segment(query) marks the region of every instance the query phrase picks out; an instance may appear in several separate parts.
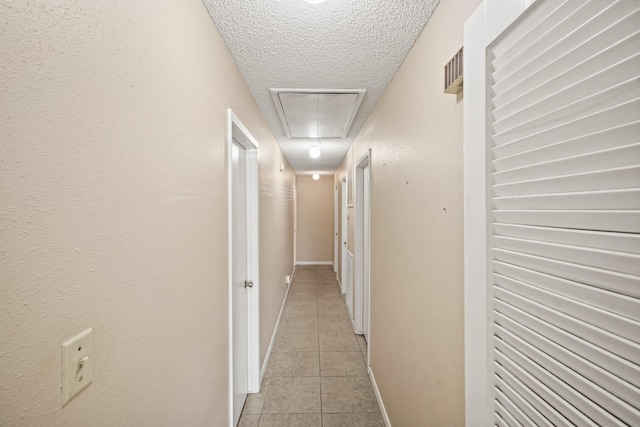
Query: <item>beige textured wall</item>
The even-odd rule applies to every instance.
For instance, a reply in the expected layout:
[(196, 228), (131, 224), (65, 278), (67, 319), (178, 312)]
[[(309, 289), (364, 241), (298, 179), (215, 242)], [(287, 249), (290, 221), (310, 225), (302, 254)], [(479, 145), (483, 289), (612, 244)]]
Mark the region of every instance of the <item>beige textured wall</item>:
[(321, 176), (319, 180), (315, 182), (310, 175), (298, 175), (297, 181), (297, 262), (333, 262), (333, 220), (334, 216), (333, 209), (334, 191), (333, 176)]
[[(392, 425), (405, 427), (446, 426), (464, 426), (463, 268), (462, 113), (463, 95), (443, 94), (443, 66), (462, 45), (464, 21), (478, 5), (480, 0), (442, 0), (419, 38), (354, 143), (353, 158), (359, 159), (368, 147), (372, 149), (371, 346), (371, 365)], [(340, 170), (352, 169), (353, 161), (347, 161)]]
[[(259, 140), (259, 171), (260, 199), (259, 203), (260, 227), (260, 322), (260, 337), (261, 361), (264, 361), (274, 330), (287, 287), (285, 276), (293, 273), (293, 239), (295, 174), (275, 142), (271, 133), (264, 123), (260, 125), (253, 134)], [(280, 172), (280, 163), (285, 163), (285, 171)]]
[[(277, 170), (284, 159), (213, 24), (200, 0), (51, 2), (5, 1), (0, 4), (0, 165), (0, 367), (0, 424), (15, 426), (97, 426), (120, 425), (157, 426), (225, 426), (228, 420), (227, 225), (225, 146), (227, 106), (232, 108), (260, 143), (262, 334), (263, 355), (285, 290), (284, 275), (292, 270), (292, 172)], [(94, 326), (94, 382), (63, 409), (60, 403), (60, 343), (89, 326)]]

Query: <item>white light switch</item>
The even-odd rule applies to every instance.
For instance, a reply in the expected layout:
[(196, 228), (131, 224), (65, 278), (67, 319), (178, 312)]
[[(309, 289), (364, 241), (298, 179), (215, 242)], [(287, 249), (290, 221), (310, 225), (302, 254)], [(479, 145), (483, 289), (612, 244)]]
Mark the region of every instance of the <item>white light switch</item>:
[(62, 344), (62, 404), (65, 404), (82, 389), (92, 382), (93, 378), (93, 328), (89, 328), (72, 338)]

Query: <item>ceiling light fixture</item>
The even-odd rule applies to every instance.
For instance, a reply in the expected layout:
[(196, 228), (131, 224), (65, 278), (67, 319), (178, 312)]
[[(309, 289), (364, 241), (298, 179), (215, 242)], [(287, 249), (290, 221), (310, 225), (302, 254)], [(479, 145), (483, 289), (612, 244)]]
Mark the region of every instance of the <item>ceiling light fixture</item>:
[(321, 153), (320, 150), (320, 148), (316, 146), (312, 146), (309, 151), (309, 156), (314, 159), (319, 157)]
[(326, 0), (304, 0), (308, 3), (313, 4), (318, 4), (323, 2)]
[(318, 173), (314, 173), (312, 176), (313, 180), (317, 181), (318, 179), (319, 181), (320, 175)]

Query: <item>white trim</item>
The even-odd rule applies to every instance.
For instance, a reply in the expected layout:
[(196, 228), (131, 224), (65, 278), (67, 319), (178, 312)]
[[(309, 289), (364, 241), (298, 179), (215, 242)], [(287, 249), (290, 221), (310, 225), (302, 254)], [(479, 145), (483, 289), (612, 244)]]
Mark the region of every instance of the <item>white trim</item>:
[(228, 366), (229, 408), (229, 423), (230, 427), (234, 427), (233, 389), (233, 319), (232, 274), (232, 225), (231, 221), (232, 215), (232, 204), (231, 200), (232, 188), (232, 174), (231, 155), (232, 133), (232, 127), (231, 123), (233, 114), (230, 108), (228, 110), (227, 137), (226, 151), (227, 159), (227, 204), (228, 226), (228, 319), (228, 341), (229, 353)]
[(334, 190), (334, 224), (333, 228), (334, 230), (333, 261), (333, 269), (336, 274), (336, 279), (338, 274), (338, 259), (339, 241), (338, 220), (339, 216), (338, 189), (338, 185), (335, 185)]
[[(354, 224), (355, 228), (354, 251), (353, 284), (354, 299), (353, 303), (354, 307), (354, 332), (357, 334), (363, 334), (364, 330), (364, 321), (363, 317), (364, 307), (364, 279), (363, 275), (364, 263), (364, 230), (363, 226), (364, 218), (364, 196), (360, 190), (364, 188), (364, 168), (370, 164), (371, 149), (368, 149), (355, 164), (355, 185), (356, 191), (354, 195), (355, 215), (355, 220)], [(370, 252), (370, 244), (367, 252)]]
[(490, 313), (488, 297), (488, 255), (490, 250), (488, 208), (488, 187), (490, 183), (487, 177), (488, 153), (486, 142), (487, 131), (486, 120), (486, 47), (520, 14), (531, 4), (534, 0), (488, 0), (482, 2), (466, 22), (464, 28), (465, 81), (463, 110), (464, 122), (463, 166), (464, 172), (464, 320), (465, 346), (465, 427), (479, 427), (491, 424), (491, 389), (489, 378), (492, 369), (490, 365), (489, 324)]
[(333, 262), (331, 261), (297, 261), (296, 265), (333, 265)]
[(348, 219), (347, 196), (347, 186), (346, 177), (343, 177), (341, 181), (341, 210), (340, 215), (341, 219), (340, 242), (341, 268), (339, 282), (341, 286), (341, 292), (344, 296), (346, 292), (347, 260), (347, 235)]
[(371, 383), (377, 400), (380, 408), (382, 417), (384, 421), (386, 427), (391, 427), (391, 424), (388, 415), (377, 384), (372, 368), (369, 365), (368, 370)]
[(297, 262), (297, 225), (298, 221), (297, 198), (297, 178), (298, 177), (294, 176), (295, 180), (294, 184), (293, 193), (294, 198), (293, 203), (293, 210), (294, 208), (293, 217), (293, 261), (294, 269)]
[[(349, 272), (347, 268), (346, 281), (346, 286), (351, 288), (345, 290), (345, 303), (347, 308), (349, 319), (355, 331), (353, 307), (353, 298), (354, 300), (353, 291), (353, 272), (354, 264), (352, 260), (351, 273), (351, 277), (349, 277)], [(347, 249), (347, 258), (351, 256), (352, 259), (355, 259), (353, 253)], [(347, 259), (347, 263), (349, 262)]]
[(232, 285), (232, 233), (233, 227), (232, 204), (232, 176), (231, 149), (233, 142), (233, 128), (236, 127), (242, 135), (235, 140), (246, 150), (246, 158), (248, 163), (246, 180), (248, 188), (247, 196), (248, 206), (248, 217), (247, 240), (248, 250), (247, 269), (248, 279), (253, 282), (253, 287), (248, 289), (247, 296), (248, 324), (248, 392), (254, 392), (260, 388), (260, 362), (259, 321), (260, 317), (259, 308), (259, 292), (260, 288), (259, 271), (259, 257), (258, 166), (258, 143), (230, 108), (227, 111), (227, 139), (226, 143), (227, 167), (228, 255), (228, 303), (229, 371), (229, 425), (233, 427), (233, 308)]

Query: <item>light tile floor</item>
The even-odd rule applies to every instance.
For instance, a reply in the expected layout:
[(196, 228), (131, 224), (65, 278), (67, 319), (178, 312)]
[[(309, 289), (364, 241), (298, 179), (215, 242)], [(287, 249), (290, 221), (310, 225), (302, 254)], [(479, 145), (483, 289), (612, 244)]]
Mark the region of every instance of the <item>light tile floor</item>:
[(354, 334), (332, 266), (298, 266), (292, 283), (260, 393), (248, 395), (238, 427), (385, 427), (366, 368), (366, 343), (363, 337)]

